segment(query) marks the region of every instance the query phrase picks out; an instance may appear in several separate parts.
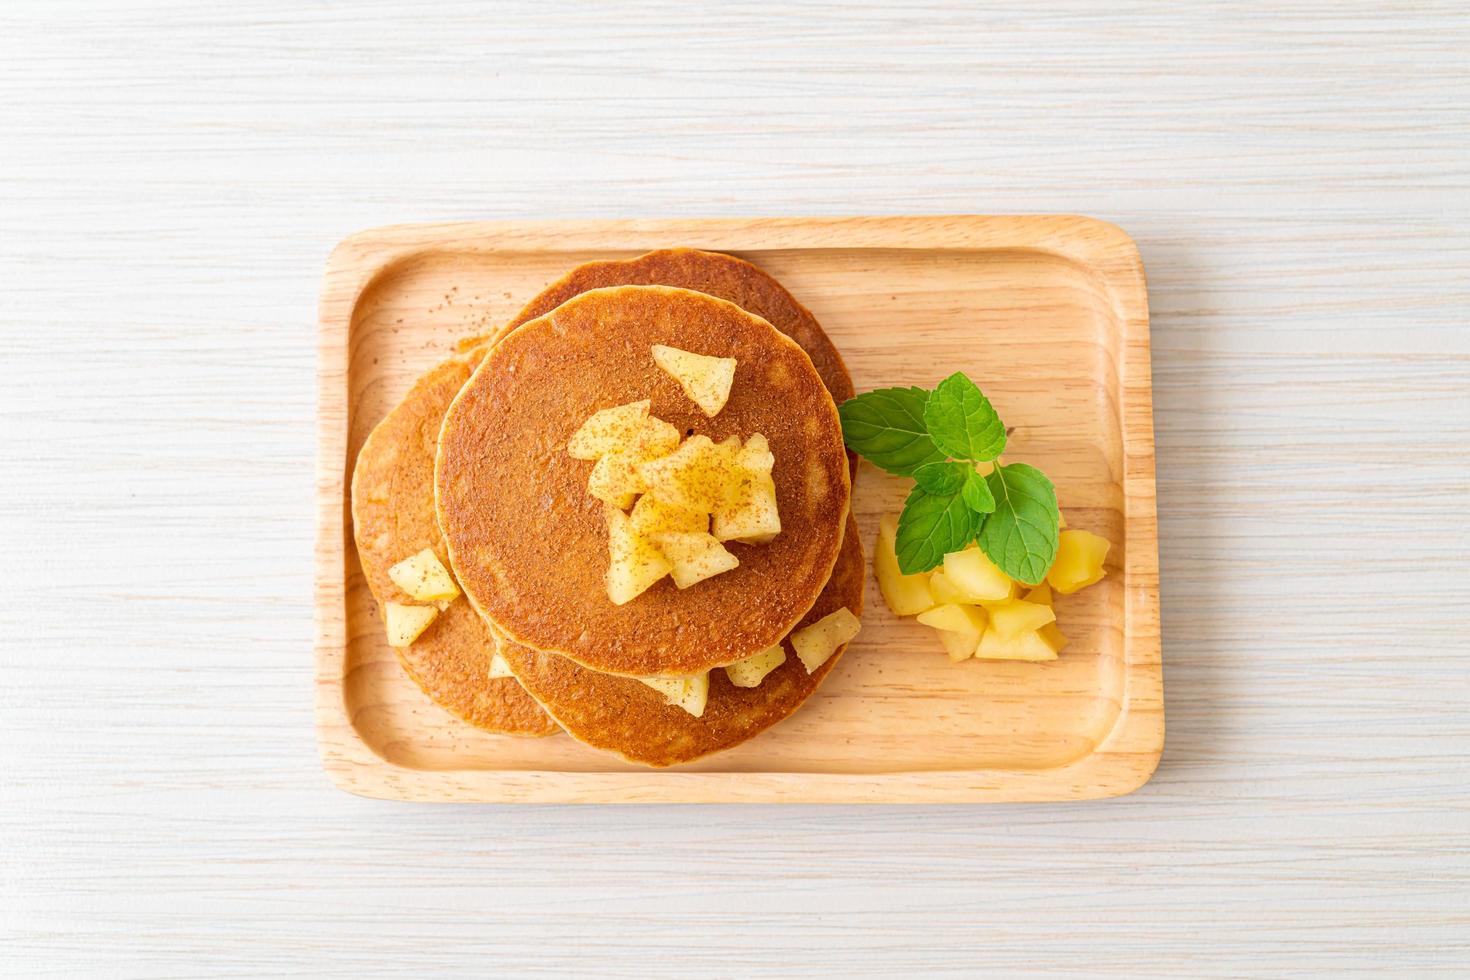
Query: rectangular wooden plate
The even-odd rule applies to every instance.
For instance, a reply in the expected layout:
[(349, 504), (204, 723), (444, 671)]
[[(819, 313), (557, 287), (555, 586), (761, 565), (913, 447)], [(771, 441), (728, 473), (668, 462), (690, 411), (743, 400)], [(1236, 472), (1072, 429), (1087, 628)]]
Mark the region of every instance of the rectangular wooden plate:
[[(1159, 759), (1164, 731), (1148, 314), (1143, 268), (1132, 239), (1110, 223), (1073, 216), (951, 216), (428, 224), (374, 229), (347, 238), (330, 256), (321, 306), (317, 581), (316, 712), (323, 763), (338, 786), (361, 795), (412, 800), (523, 802), (960, 802), (1076, 800), (1121, 795), (1147, 782)], [(870, 580), (862, 632), (824, 686), (796, 715), (742, 746), (688, 766), (658, 772), (629, 765), (566, 738), (519, 739), (482, 733), (435, 707), (399, 668), (359, 568), (352, 542), (348, 489), (353, 461), (367, 434), (419, 374), (450, 352), (458, 338), (500, 326), (543, 287), (577, 264), (671, 246), (688, 246), (737, 254), (768, 270), (813, 311), (846, 359), (858, 391), (893, 385), (932, 385), (958, 369), (978, 381), (1013, 431), (1006, 455), (1039, 465), (1054, 479), (1069, 525), (1096, 531), (1113, 542), (1103, 583), (1057, 601), (1059, 624), (1072, 641), (1057, 661), (1044, 664), (971, 661), (951, 665), (930, 629), (890, 614)], [(881, 513), (900, 509), (909, 484), (864, 464), (852, 503), (869, 551)]]

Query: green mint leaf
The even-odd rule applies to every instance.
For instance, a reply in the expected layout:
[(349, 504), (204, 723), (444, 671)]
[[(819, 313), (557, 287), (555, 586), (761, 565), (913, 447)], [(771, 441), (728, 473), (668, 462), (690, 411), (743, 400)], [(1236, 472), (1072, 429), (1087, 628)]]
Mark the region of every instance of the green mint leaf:
[(962, 498), (970, 508), (980, 514), (990, 514), (996, 509), (996, 502), (985, 477), (972, 467), (968, 469), (961, 492)]
[(985, 518), (978, 535), (978, 543), (986, 555), (1004, 572), (1015, 580), (1031, 585), (1039, 584), (1051, 566), (1058, 546), (1059, 514), (1054, 485), (1041, 471), (1029, 465), (1016, 463), (998, 467), (985, 479), (996, 503), (994, 512)]
[(998, 415), (978, 387), (962, 373), (955, 373), (940, 383), (927, 401), (923, 414), (927, 431), (934, 444), (949, 457), (982, 462), (996, 459), (1004, 450), (1006, 443), (1005, 428)]
[(845, 444), (852, 450), (887, 472), (908, 477), (923, 464), (943, 460), (946, 456), (936, 448), (927, 431), (924, 419), (929, 392), (920, 387), (879, 389), (859, 395), (842, 403), (838, 408)]
[(966, 505), (959, 494), (935, 495), (916, 487), (909, 496), (899, 519), (896, 540), (896, 552), (900, 571), (905, 574), (916, 574), (938, 567), (947, 553), (963, 549), (974, 539), (981, 517)]
[(915, 469), (913, 476), (918, 486), (931, 495), (949, 496), (961, 492), (966, 482), (966, 471), (974, 472), (963, 462), (948, 461), (927, 463)]

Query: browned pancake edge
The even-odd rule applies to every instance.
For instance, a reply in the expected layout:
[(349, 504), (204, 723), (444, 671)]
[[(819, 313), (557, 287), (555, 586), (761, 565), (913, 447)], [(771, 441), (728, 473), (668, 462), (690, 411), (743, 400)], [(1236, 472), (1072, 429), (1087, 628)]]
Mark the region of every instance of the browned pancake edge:
[[(353, 471), (351, 496), (354, 538), (365, 578), (381, 612), (387, 602), (422, 604), (403, 593), (389, 578), (388, 568), (428, 546), (445, 562), (448, 554), (436, 519), (432, 475), (443, 413), (479, 362), (482, 350), (444, 361), (419, 378), (401, 402), (379, 422), (361, 448)], [(478, 728), (502, 734), (544, 736), (560, 730), (515, 679), (487, 676), (496, 639), (463, 595), (448, 606), (408, 648), (394, 650), (405, 672), (438, 705)]]
[(497, 341), (522, 324), (545, 314), (567, 300), (592, 289), (623, 285), (663, 285), (693, 290), (724, 299), (764, 319), (797, 342), (806, 351), (836, 403), (854, 397), (854, 385), (839, 352), (813, 314), (774, 278), (756, 265), (732, 255), (689, 248), (672, 248), (652, 251), (631, 259), (595, 261), (578, 266), (545, 288), (492, 337)]

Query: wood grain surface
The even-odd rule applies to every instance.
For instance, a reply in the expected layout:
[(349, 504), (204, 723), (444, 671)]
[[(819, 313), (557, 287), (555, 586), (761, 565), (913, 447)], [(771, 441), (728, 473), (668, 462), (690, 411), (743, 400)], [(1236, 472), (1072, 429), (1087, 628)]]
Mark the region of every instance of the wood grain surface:
[[(1470, 459), (1470, 25), (1462, 3), (960, 4), (621, 5), (369, 3), (354, 7), (264, 1), (231, 5), (12, 3), (0, 6), (0, 556), (0, 973), (8, 976), (689, 975), (1462, 976), (1470, 969)], [(991, 807), (437, 807), (358, 800), (331, 788), (313, 745), (311, 644), (316, 305), (327, 251), (352, 229), (423, 219), (919, 213), (1088, 213), (1120, 224), (1139, 242), (1150, 279), (1169, 736), (1160, 770), (1144, 789), (1115, 802)]]

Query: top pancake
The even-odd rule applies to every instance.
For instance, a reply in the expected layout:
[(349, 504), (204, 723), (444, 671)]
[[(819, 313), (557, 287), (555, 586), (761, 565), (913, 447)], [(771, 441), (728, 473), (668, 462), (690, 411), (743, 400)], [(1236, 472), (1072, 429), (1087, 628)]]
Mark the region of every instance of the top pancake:
[(814, 316), (774, 278), (751, 263), (726, 254), (683, 248), (656, 250), (631, 259), (589, 262), (577, 267), (539, 293), (494, 338), (498, 340), (520, 325), (545, 314), (570, 298), (593, 289), (624, 285), (663, 285), (702, 292), (730, 302), (768, 321), (804, 349), (836, 403), (854, 397), (855, 388), (839, 353)]
[[(423, 604), (402, 592), (387, 574), (392, 565), (428, 547), (444, 561), (447, 553), (434, 511), (433, 472), (438, 433), (445, 410), (480, 360), (481, 351), (438, 364), (418, 380), (404, 398), (372, 431), (359, 453), (352, 477), (352, 507), (354, 534), (366, 582), (380, 606), (389, 601)], [(407, 674), (438, 704), (473, 725), (493, 732), (524, 735), (550, 735), (559, 729), (514, 679), (487, 676), (496, 640), (463, 596), (450, 603), (408, 648), (394, 650)]]
[[(477, 607), (507, 639), (525, 647), (562, 654), (596, 671), (636, 675), (690, 675), (740, 659), (779, 642), (812, 605), (832, 572), (848, 510), (850, 484), (836, 407), (803, 349), (764, 321), (727, 302), (700, 293), (657, 285), (589, 290), (512, 332), (495, 346), (453, 402), (441, 430), (435, 482), (439, 516), (456, 576)], [(596, 410), (649, 398), (653, 413), (685, 433), (706, 434), (715, 441), (764, 433), (775, 457), (774, 482), (784, 531), (767, 545), (729, 544), (741, 566), (681, 591), (667, 577), (622, 607), (610, 603), (602, 580), (610, 558), (602, 504), (585, 492), (592, 463), (573, 459), (565, 452), (569, 438)], [(730, 401), (709, 420), (652, 360), (654, 343), (738, 360)]]

